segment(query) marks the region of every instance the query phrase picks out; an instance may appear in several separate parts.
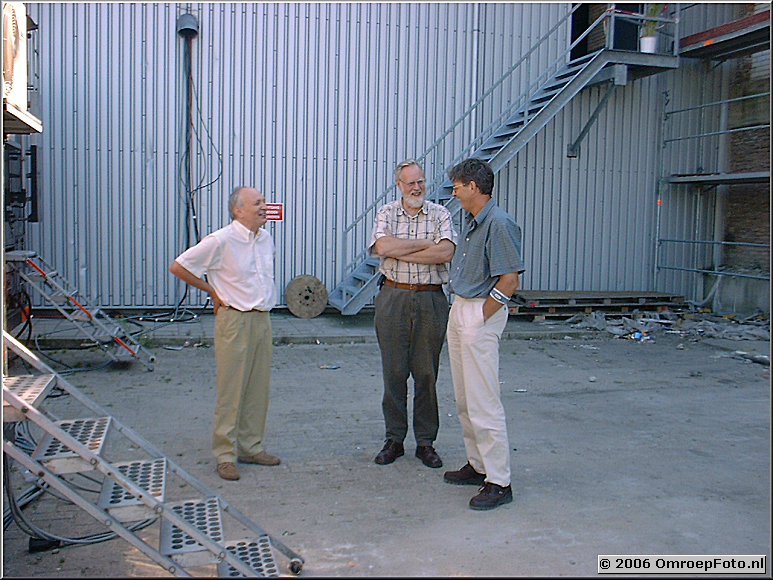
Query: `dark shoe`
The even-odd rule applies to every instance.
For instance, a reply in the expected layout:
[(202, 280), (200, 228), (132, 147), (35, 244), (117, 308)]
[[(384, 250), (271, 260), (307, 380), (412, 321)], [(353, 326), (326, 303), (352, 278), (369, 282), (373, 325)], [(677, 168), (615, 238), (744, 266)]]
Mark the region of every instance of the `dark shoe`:
[(415, 456), (420, 459), (427, 467), (434, 468), (438, 468), (442, 467), (442, 461), (432, 446), (417, 446)]
[(484, 484), (486, 475), (477, 472), (468, 461), (467, 464), (457, 471), (447, 471), (444, 475), (444, 481), (451, 484), (460, 485), (472, 485), (481, 486)]
[(404, 455), (404, 448), (403, 444), (387, 439), (382, 451), (375, 457), (375, 463), (382, 465), (390, 464), (400, 457)]
[(501, 505), (512, 502), (512, 490), (510, 485), (504, 487), (491, 483), (487, 483), (481, 488), (479, 494), (471, 499), (469, 503), (471, 509), (478, 510), (488, 510), (493, 509)]

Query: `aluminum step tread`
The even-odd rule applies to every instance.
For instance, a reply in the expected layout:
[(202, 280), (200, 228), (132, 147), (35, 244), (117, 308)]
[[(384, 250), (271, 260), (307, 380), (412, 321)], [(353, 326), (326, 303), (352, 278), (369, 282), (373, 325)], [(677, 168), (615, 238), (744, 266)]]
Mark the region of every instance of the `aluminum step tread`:
[[(217, 562), (216, 556), (188, 534), (165, 518), (161, 522), (159, 546), (159, 551), (184, 566), (193, 566), (204, 565)], [(179, 516), (195, 527), (214, 542), (223, 544), (223, 525), (219, 502), (215, 496), (201, 500), (189, 500), (165, 504), (167, 509), (172, 509)]]
[(3, 377), (3, 385), (18, 397), (31, 406), (37, 408), (40, 403), (49, 393), (56, 384), (56, 375), (50, 374), (44, 374), (40, 375), (23, 375)]
[[(111, 465), (119, 472), (158, 501), (163, 503), (165, 494), (167, 461), (165, 457), (151, 460), (139, 460), (116, 463)], [(130, 493), (113, 480), (106, 476), (98, 500), (97, 505), (121, 521), (136, 521), (153, 516), (152, 510), (137, 497)]]
[[(59, 440), (51, 433), (46, 433), (31, 455), (33, 459), (43, 464), (54, 473), (60, 474), (94, 470), (93, 466)], [(109, 429), (111, 417), (93, 418), (64, 420), (55, 422), (57, 426), (95, 454), (101, 454)]]
[[(257, 538), (226, 543), (226, 549), (235, 555), (258, 574), (264, 577), (280, 577), (269, 535), (262, 535)], [(221, 561), (217, 567), (218, 577), (245, 577), (226, 561)]]

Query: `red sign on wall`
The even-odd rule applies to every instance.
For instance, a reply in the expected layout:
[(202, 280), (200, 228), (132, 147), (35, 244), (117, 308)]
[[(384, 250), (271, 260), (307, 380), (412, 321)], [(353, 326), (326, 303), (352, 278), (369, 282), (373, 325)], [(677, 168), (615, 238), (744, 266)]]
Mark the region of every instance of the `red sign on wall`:
[(283, 221), (283, 203), (266, 203), (266, 217), (268, 221)]

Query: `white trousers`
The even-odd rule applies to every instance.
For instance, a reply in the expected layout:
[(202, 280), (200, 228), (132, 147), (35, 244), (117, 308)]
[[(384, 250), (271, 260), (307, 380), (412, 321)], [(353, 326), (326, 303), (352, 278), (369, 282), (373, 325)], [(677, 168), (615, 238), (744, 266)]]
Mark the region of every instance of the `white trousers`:
[(486, 481), (502, 486), (509, 486), (511, 477), (510, 462), (510, 452), (504, 408), (501, 402), (499, 376), (499, 341), (508, 319), (508, 311), (506, 307), (501, 308), (484, 323), (482, 306), (486, 299), (467, 299), (456, 296), (450, 312), (447, 333), (449, 356), (458, 414), (463, 431), (463, 435), (468, 461), (477, 472), (486, 474)]

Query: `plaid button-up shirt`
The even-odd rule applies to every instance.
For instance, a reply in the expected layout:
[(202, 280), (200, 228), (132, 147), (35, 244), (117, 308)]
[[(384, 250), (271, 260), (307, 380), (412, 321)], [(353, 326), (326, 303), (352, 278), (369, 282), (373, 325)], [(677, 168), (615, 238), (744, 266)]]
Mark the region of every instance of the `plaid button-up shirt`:
[[(368, 249), (369, 256), (376, 255), (374, 245), (379, 238), (390, 235), (402, 239), (432, 239), (436, 244), (446, 238), (456, 244), (457, 233), (453, 227), (450, 211), (443, 206), (426, 200), (416, 216), (412, 216), (405, 211), (402, 205), (402, 199), (382, 205), (376, 216)], [(379, 271), (387, 278), (398, 283), (415, 284), (442, 284), (449, 281), (448, 264), (423, 264), (411, 263), (393, 258), (381, 258)]]

